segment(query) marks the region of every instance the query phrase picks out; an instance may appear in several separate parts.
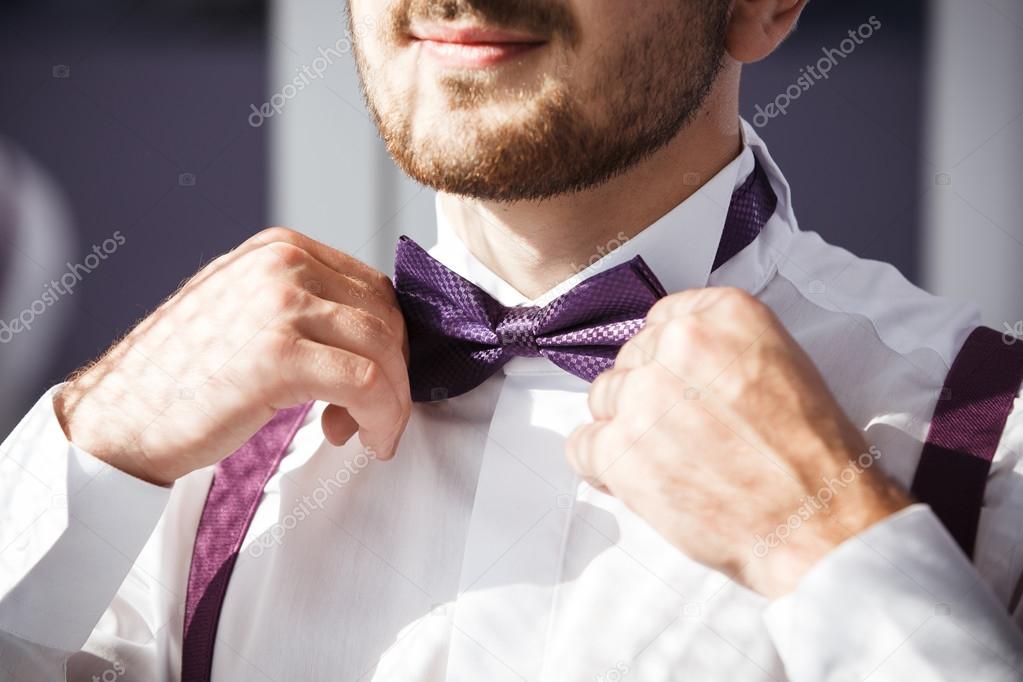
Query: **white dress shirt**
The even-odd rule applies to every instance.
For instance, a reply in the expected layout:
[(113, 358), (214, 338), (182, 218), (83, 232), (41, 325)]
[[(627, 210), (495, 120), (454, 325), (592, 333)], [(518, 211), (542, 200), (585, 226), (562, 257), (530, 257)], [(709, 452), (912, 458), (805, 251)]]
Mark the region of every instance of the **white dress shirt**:
[[(791, 594), (771, 602), (683, 556), (617, 500), (580, 483), (562, 455), (566, 435), (587, 419), (587, 384), (541, 358), (517, 358), (475, 391), (446, 402), (416, 405), (395, 461), (366, 460), (357, 439), (340, 448), (324, 441), (316, 404), (266, 488), (233, 573), (220, 618), (212, 680), (514, 681), (819, 680), (1013, 680), (1023, 678), (1023, 616), (1016, 593), (1023, 565), (1023, 402), (1017, 400), (992, 466), (972, 565), (926, 505), (914, 505), (842, 544), (813, 568)], [(15, 680), (62, 680), (92, 679), (151, 682), (179, 679), (184, 598), (194, 536), (213, 470), (195, 471), (165, 490), (112, 469), (66, 441), (52, 410), (53, 387), (2, 444), (0, 462), (0, 678)], [(931, 296), (908, 283), (889, 265), (862, 260), (797, 228), (789, 187), (752, 128), (744, 124), (745, 151), (693, 196), (579, 276), (642, 255), (669, 292), (707, 285), (742, 286), (770, 306), (815, 362), (846, 412), (880, 454), (875, 464), (908, 489), (945, 376), (966, 336), (979, 321), (975, 308)], [(780, 200), (758, 240), (710, 274), (732, 192), (751, 172), (756, 154)], [(472, 257), (440, 214), (434, 256), (508, 305), (546, 302), (574, 283), (568, 282), (530, 302)]]

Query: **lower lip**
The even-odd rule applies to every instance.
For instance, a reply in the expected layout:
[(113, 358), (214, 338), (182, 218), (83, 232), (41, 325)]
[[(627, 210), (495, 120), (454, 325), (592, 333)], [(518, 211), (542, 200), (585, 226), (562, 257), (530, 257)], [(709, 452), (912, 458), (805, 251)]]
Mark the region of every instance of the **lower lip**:
[(423, 50), (435, 60), (446, 66), (461, 68), (483, 68), (509, 61), (522, 56), (540, 47), (543, 43), (459, 43), (443, 42), (423, 39), (419, 41)]

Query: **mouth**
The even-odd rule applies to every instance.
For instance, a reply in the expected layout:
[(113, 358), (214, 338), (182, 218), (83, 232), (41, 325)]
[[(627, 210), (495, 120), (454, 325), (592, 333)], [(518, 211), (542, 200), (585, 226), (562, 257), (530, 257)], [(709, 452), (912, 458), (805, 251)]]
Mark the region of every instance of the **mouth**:
[(484, 68), (494, 66), (518, 58), (547, 44), (547, 40), (535, 35), (503, 29), (472, 25), (451, 25), (434, 23), (414, 24), (410, 29), (411, 43), (420, 45), (424, 53), (444, 66), (459, 68)]

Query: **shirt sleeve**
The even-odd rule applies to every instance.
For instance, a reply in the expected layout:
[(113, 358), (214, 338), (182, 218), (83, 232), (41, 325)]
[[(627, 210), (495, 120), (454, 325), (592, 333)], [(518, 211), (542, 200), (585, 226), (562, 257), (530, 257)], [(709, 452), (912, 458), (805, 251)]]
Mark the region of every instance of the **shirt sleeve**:
[[(160, 519), (172, 491), (133, 477), (97, 459), (69, 442), (58, 422), (51, 402), (60, 385), (48, 390), (0, 446), (0, 662), (0, 679), (63, 679), (67, 655), (80, 650), (103, 615)], [(17, 661), (18, 672), (9, 666)]]
[(997, 598), (928, 506), (916, 503), (839, 546), (811, 569), (794, 592), (773, 602), (765, 612), (765, 621), (791, 679), (797, 682), (856, 679), (889, 680), (1018, 680), (1023, 670), (1023, 637), (1011, 620), (1006, 605)]

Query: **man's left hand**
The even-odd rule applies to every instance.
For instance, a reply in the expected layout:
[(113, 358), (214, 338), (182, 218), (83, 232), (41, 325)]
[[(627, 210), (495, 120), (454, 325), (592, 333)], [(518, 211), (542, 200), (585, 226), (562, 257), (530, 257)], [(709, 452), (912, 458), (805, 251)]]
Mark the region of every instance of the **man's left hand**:
[(621, 349), (614, 367), (594, 380), (588, 402), (595, 421), (574, 431), (567, 444), (568, 461), (589, 483), (618, 498), (685, 554), (771, 598), (790, 592), (810, 567), (837, 545), (909, 504), (910, 500), (874, 466), (881, 453), (867, 446), (862, 433), (848, 420), (808, 356), (791, 337), (771, 310), (747, 293), (736, 289), (706, 288), (665, 297), (650, 310), (645, 328)]

